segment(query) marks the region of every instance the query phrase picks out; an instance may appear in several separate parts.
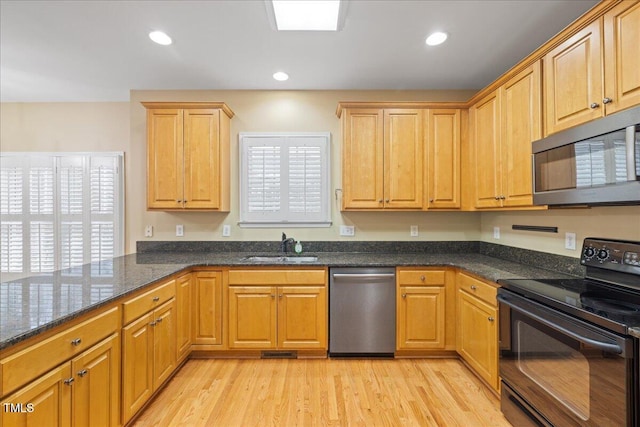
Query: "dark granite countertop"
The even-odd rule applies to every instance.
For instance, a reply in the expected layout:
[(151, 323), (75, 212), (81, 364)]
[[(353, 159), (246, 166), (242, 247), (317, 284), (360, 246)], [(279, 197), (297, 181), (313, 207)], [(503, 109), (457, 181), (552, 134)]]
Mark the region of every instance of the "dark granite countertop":
[(123, 256), (70, 269), (58, 271), (49, 275), (37, 276), (0, 283), (0, 351), (102, 306), (190, 267), (199, 266), (235, 267), (242, 266), (311, 266), (334, 267), (369, 266), (391, 267), (398, 266), (449, 266), (458, 267), (491, 281), (512, 278), (560, 278), (569, 276), (563, 272), (553, 271), (478, 253), (370, 253), (348, 252), (315, 252), (319, 260), (310, 263), (284, 262), (249, 262), (244, 258), (257, 253), (237, 252), (146, 252)]

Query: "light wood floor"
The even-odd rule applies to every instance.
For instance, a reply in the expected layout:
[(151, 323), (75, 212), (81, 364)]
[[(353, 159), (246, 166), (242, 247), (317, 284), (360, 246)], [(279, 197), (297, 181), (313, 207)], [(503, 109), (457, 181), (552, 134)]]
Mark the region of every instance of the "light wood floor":
[(195, 359), (187, 362), (161, 393), (136, 421), (135, 426), (367, 426), (435, 426), (494, 427), (511, 426), (500, 413), (498, 399), (457, 359), (345, 360), (341, 359), (273, 360), (245, 360)]

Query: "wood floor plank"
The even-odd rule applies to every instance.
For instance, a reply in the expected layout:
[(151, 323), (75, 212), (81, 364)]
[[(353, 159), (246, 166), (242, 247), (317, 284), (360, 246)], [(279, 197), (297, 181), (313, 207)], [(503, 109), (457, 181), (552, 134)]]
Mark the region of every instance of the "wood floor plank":
[(158, 426), (324, 426), (423, 426), (446, 427), (510, 427), (500, 412), (498, 399), (457, 359), (413, 359), (379, 360), (324, 359), (292, 360), (193, 359), (188, 361), (164, 389), (134, 423), (135, 427)]

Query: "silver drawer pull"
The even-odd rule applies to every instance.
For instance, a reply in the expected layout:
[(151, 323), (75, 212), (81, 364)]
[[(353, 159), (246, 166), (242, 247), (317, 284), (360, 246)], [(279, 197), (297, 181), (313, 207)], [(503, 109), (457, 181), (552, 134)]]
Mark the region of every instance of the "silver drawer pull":
[(402, 298), (406, 298), (407, 294), (405, 293), (403, 293), (402, 296)]
[(161, 323), (163, 319), (164, 318), (158, 318), (157, 320), (156, 318), (156, 323)]
[(420, 280), (423, 281), (425, 281), (426, 278), (423, 274), (421, 277), (420, 275)]
[(156, 296), (157, 297), (153, 297), (152, 301), (154, 302), (158, 302), (160, 299), (160, 297)]
[(495, 320), (496, 319), (492, 316), (488, 317), (488, 319), (490, 322), (494, 322)]
[(74, 346), (79, 346), (81, 344), (81, 340), (80, 338), (76, 338), (71, 341), (71, 344)]
[(477, 286), (473, 285), (472, 286), (471, 284), (470, 289), (475, 291), (476, 289), (477, 291)]
[(69, 378), (65, 380), (64, 379), (64, 384), (69, 385), (70, 385), (75, 381), (73, 377), (72, 377), (70, 378)]
[(85, 369), (84, 369), (80, 371), (76, 374), (80, 377), (83, 377), (89, 372)]
[(154, 326), (155, 326), (157, 322), (155, 321), (151, 321), (149, 325), (153, 327)]

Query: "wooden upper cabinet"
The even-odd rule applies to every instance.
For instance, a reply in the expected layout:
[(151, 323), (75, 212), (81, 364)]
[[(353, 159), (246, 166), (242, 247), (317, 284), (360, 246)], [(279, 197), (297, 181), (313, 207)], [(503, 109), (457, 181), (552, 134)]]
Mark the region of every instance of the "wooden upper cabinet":
[(532, 193), (532, 142), (541, 138), (542, 131), (541, 116), (541, 86), (540, 63), (536, 62), (512, 78), (500, 88), (501, 101), (501, 127), (502, 131), (500, 146), (501, 150), (502, 186), (500, 196), (504, 207), (527, 206), (532, 206), (533, 202)]
[(426, 181), (427, 191), (426, 200), (428, 209), (436, 209), (440, 208), (449, 209), (460, 208), (461, 203), (460, 198), (460, 127), (461, 113), (459, 109), (428, 109), (425, 122), (427, 129), (426, 147), (427, 155)]
[(224, 103), (153, 103), (143, 102), (147, 110), (147, 171), (148, 179), (147, 202), (148, 209), (167, 210), (180, 210), (187, 209), (229, 211), (229, 168), (230, 120), (234, 114)]
[(383, 207), (384, 152), (383, 109), (349, 109), (344, 112), (343, 121), (343, 209), (378, 209)]
[(394, 209), (422, 209), (423, 185), (423, 126), (422, 122), (423, 112), (417, 109), (384, 109), (384, 149), (384, 207)]
[(603, 116), (602, 99), (602, 85), (601, 20), (596, 20), (544, 56), (544, 70), (546, 118), (546, 133), (551, 134), (559, 131)]
[(398, 209), (421, 209), (423, 205), (423, 113), (421, 109), (347, 108), (342, 111), (343, 146), (343, 210)]
[(608, 114), (640, 104), (640, 2), (636, 1), (625, 1), (615, 7), (604, 15), (604, 51), (605, 97), (612, 99), (606, 106), (606, 113)]
[(501, 184), (500, 127), (500, 99), (498, 91), (494, 91), (471, 107), (470, 112), (470, 118), (472, 131), (473, 157), (473, 169), (475, 173), (475, 178), (467, 176), (471, 183), (475, 188), (475, 204), (476, 208), (501, 207), (500, 192)]
[(636, 0), (621, 2), (600, 17), (552, 50), (544, 56), (544, 64), (546, 135), (640, 104), (640, 3)]
[(510, 79), (498, 89), (479, 101), (470, 109), (471, 131), (471, 140), (473, 156), (473, 168), (475, 172), (475, 208), (532, 207), (532, 142), (541, 138), (541, 114), (540, 63), (536, 62)]

